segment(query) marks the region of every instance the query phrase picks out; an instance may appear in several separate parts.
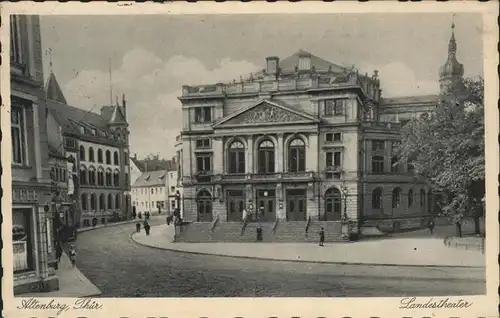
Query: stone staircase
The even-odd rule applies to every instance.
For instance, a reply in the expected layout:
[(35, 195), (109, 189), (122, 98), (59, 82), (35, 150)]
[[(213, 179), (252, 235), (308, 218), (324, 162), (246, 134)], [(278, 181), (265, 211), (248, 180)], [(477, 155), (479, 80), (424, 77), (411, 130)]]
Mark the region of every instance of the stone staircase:
[[(322, 225), (325, 232), (325, 242), (334, 242), (343, 241), (341, 234), (341, 224), (337, 221), (311, 221), (306, 234), (306, 228), (307, 222), (303, 221), (281, 221), (277, 222), (264, 222), (260, 223), (262, 231), (262, 242), (319, 242), (319, 231)], [(213, 242), (256, 242), (256, 235), (257, 223), (249, 222), (243, 230), (243, 222), (231, 222), (199, 223), (195, 222), (176, 227), (176, 237), (175, 242), (188, 242), (192, 243)]]

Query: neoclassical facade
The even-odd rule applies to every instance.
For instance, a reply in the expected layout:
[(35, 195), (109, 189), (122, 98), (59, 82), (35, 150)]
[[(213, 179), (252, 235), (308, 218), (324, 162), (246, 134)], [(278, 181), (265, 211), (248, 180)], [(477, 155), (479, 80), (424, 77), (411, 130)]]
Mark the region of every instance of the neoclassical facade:
[[(362, 74), (354, 68), (345, 68), (301, 50), (295, 54), (280, 61), (279, 57), (268, 57), (263, 71), (231, 83), (195, 86), (184, 86), (181, 98), (183, 112), (183, 129), (180, 137), (178, 154), (182, 163), (181, 172), (183, 191), (184, 219), (194, 222), (224, 222), (241, 221), (244, 209), (259, 221), (339, 221), (345, 217), (359, 224), (372, 219), (419, 219), (437, 211), (432, 193), (415, 173), (411, 164), (396, 164), (398, 160), (395, 150), (400, 142), (400, 129), (409, 119), (431, 112), (438, 102), (438, 95), (385, 99), (381, 97), (380, 82), (377, 70), (372, 75)], [(449, 74), (447, 64), (456, 62), (456, 43), (452, 34), (448, 61), (440, 73), (441, 88), (460, 80), (464, 72)]]

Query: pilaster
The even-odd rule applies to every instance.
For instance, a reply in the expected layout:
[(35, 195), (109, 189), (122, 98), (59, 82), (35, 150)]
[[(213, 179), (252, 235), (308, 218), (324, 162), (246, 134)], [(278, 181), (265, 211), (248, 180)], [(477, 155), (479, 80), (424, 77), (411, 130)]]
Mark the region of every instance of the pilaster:
[(306, 171), (319, 171), (318, 162), (318, 155), (319, 151), (318, 146), (318, 134), (310, 134), (308, 137), (308, 145), (306, 153)]
[(253, 162), (254, 164), (254, 149), (253, 136), (248, 136), (247, 138), (246, 157), (246, 173), (253, 173), (254, 171), (253, 166), (254, 168)]
[(224, 162), (224, 157), (223, 142), (221, 137), (215, 137), (213, 140), (213, 173), (215, 174), (219, 174), (223, 173), (224, 169), (223, 170)]
[(278, 134), (277, 137), (277, 141), (275, 157), (275, 171), (278, 172), (284, 172), (283, 165), (284, 151), (283, 134)]

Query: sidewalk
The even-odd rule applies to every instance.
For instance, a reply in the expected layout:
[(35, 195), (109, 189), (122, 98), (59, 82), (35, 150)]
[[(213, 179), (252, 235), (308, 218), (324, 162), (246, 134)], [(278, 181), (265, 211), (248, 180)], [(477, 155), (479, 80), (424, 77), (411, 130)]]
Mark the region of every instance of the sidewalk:
[(174, 227), (165, 225), (153, 226), (151, 230), (151, 235), (147, 236), (143, 231), (131, 235), (132, 239), (138, 244), (166, 250), (196, 254), (214, 255), (228, 257), (258, 259), (278, 261), (342, 264), (356, 264), (398, 266), (427, 266), (460, 267), (485, 267), (485, 256), (478, 251), (450, 248), (445, 245), (442, 239), (426, 238), (399, 238), (370, 241), (363, 241), (352, 243), (326, 243), (324, 247), (308, 243), (173, 243)]
[[(77, 229), (77, 233), (89, 231), (97, 229), (115, 226), (126, 224), (130, 224), (138, 222), (142, 223), (145, 220), (144, 217), (141, 219), (138, 218), (134, 219), (125, 221), (115, 222), (111, 222), (104, 225), (101, 224), (94, 227), (90, 226), (90, 227), (81, 228)], [(156, 215), (151, 215), (150, 220), (151, 221), (154, 219), (162, 218), (166, 218), (166, 215), (160, 214), (162, 215), (154, 214)]]
[(59, 269), (55, 271), (59, 279), (59, 290), (45, 293), (31, 293), (18, 295), (18, 297), (87, 297), (100, 295), (101, 291), (80, 272), (77, 267), (73, 267), (69, 258), (66, 253), (63, 253), (59, 267)]

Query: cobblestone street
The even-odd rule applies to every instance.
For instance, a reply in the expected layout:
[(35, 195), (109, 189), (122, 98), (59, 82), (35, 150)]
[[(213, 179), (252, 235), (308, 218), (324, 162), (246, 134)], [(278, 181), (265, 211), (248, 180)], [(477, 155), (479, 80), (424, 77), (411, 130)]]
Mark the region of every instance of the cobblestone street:
[[(78, 267), (102, 292), (102, 297), (271, 297), (279, 296), (298, 297), (325, 297), (398, 296), (409, 295), (424, 296), (452, 294), (456, 295), (477, 294), (485, 293), (484, 269), (456, 268), (396, 267), (355, 265), (339, 265), (295, 263), (225, 258), (215, 256), (195, 255), (167, 251), (136, 245), (129, 236), (134, 229), (134, 224), (127, 224), (81, 233), (76, 244), (79, 252)], [(163, 223), (163, 218), (154, 218), (151, 225)]]

